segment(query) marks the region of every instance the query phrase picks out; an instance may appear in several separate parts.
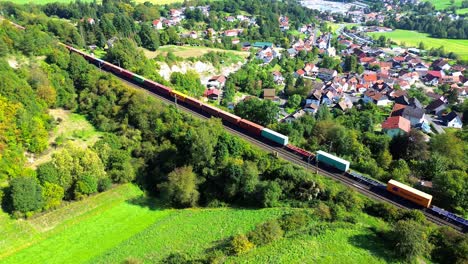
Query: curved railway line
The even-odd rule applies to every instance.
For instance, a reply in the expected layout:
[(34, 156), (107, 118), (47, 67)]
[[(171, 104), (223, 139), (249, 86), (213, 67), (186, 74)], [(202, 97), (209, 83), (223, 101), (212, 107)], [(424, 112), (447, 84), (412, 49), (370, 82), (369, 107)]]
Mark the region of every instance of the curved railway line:
[[(313, 172), (329, 177), (342, 183), (348, 186), (372, 199), (389, 203), (399, 208), (410, 209), (421, 209), (413, 206), (405, 200), (389, 195), (384, 191), (380, 194), (370, 189), (369, 187), (339, 173), (332, 173), (316, 165), (304, 161), (303, 159), (287, 150), (282, 146), (275, 146), (265, 143), (264, 141), (238, 130), (227, 124), (223, 123), (224, 128), (231, 134), (238, 136), (259, 147), (270, 152), (278, 153), (278, 156), (297, 165), (301, 166)], [(152, 96), (167, 103), (174, 105), (183, 111), (202, 119), (209, 119), (210, 117), (185, 105), (177, 103), (167, 97), (148, 90), (140, 85), (125, 79), (117, 75), (112, 74), (117, 78), (134, 88), (148, 92)], [(423, 210), (422, 211), (428, 220), (440, 226), (446, 225), (451, 227), (459, 232), (463, 232), (460, 227), (452, 223), (439, 218)], [(102, 68), (101, 70), (108, 72), (110, 72)]]

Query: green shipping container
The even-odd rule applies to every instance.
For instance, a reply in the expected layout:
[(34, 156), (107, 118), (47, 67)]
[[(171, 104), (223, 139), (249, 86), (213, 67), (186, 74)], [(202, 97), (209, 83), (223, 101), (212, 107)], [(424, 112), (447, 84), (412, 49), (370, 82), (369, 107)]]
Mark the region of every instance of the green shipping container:
[(350, 162), (333, 155), (322, 151), (318, 151), (316, 152), (317, 162), (320, 163), (324, 163), (330, 166), (338, 169), (344, 172), (348, 171), (349, 170)]
[(145, 79), (142, 77), (138, 75), (134, 74), (133, 76), (133, 80), (134, 80), (139, 83), (143, 83)]
[(261, 133), (261, 136), (266, 138), (274, 142), (284, 146), (288, 144), (288, 137), (277, 132), (269, 129), (268, 128), (264, 128)]

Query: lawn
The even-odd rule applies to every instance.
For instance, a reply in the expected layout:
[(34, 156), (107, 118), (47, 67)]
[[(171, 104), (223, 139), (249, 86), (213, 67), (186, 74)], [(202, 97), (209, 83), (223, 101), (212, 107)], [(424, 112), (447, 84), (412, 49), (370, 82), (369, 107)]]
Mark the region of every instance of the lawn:
[[(3, 233), (0, 237), (0, 263), (121, 263), (126, 260), (137, 260), (147, 263), (156, 263), (172, 253), (183, 253), (193, 258), (201, 258), (206, 251), (215, 247), (231, 235), (248, 232), (256, 225), (269, 219), (276, 218), (291, 209), (276, 208), (259, 210), (226, 208), (216, 209), (190, 209), (180, 210), (164, 208), (158, 200), (145, 198), (143, 192), (133, 185), (127, 183), (79, 202), (75, 202), (49, 213), (41, 215), (29, 220), (12, 220), (4, 213), (0, 213), (0, 229)], [(285, 238), (267, 246), (257, 248), (244, 256), (227, 258), (230, 263), (246, 262), (255, 263), (302, 263), (316, 260), (323, 263), (364, 263), (385, 263), (388, 254), (367, 227), (382, 225), (381, 221), (365, 215), (360, 215), (358, 223), (328, 231), (318, 236), (301, 235), (295, 238)]]
[(460, 56), (464, 60), (468, 60), (468, 40), (456, 39), (445, 39), (431, 38), (427, 34), (414, 31), (404, 30), (396, 30), (392, 32), (380, 33), (368, 33), (373, 37), (377, 38), (382, 35), (386, 36), (399, 44), (403, 44), (414, 47), (418, 47), (419, 43), (422, 42), (424, 43), (427, 49), (434, 48), (439, 48), (440, 46), (444, 46), (446, 51), (452, 51)]

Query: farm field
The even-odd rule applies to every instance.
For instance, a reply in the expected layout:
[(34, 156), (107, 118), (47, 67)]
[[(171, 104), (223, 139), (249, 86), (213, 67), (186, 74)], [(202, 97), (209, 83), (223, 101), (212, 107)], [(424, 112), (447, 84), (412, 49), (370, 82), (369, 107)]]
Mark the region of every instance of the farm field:
[(426, 48), (439, 48), (440, 46), (444, 46), (446, 51), (450, 52), (451, 51), (459, 55), (464, 60), (468, 60), (468, 40), (454, 39), (442, 39), (432, 38), (427, 35), (429, 34), (414, 31), (404, 30), (396, 30), (392, 32), (378, 33), (368, 33), (373, 37), (377, 38), (382, 35), (387, 37), (400, 44), (404, 44), (407, 46), (417, 47), (421, 41), (426, 45)]
[[(216, 209), (187, 209), (183, 210), (165, 209), (158, 200), (145, 198), (143, 192), (133, 185), (127, 183), (79, 202), (72, 203), (57, 210), (29, 220), (12, 220), (4, 213), (0, 213), (0, 229), (2, 233), (0, 240), (0, 263), (121, 263), (127, 260), (135, 260), (139, 263), (154, 263), (162, 260), (172, 253), (183, 253), (193, 258), (201, 258), (206, 251), (218, 245), (225, 239), (232, 235), (249, 232), (256, 225), (269, 219), (276, 218), (291, 209), (276, 208), (259, 210), (226, 208)], [(358, 223), (345, 225), (316, 236), (303, 236), (295, 238), (285, 238), (269, 245), (257, 248), (242, 257), (228, 257), (228, 263), (249, 262), (277, 263), (285, 261), (289, 263), (302, 263), (315, 259), (323, 263), (338, 263), (340, 259), (345, 263), (387, 263), (388, 252), (381, 247), (378, 241), (370, 232), (368, 227), (382, 225), (380, 220), (363, 215), (357, 217)]]

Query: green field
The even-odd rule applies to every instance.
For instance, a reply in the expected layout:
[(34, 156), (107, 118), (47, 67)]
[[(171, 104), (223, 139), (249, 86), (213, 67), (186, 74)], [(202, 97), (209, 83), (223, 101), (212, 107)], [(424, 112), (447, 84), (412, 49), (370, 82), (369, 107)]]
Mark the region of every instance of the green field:
[[(279, 216), (291, 209), (264, 209), (260, 210), (227, 208), (219, 209), (187, 209), (183, 210), (165, 209), (157, 200), (144, 198), (143, 192), (133, 185), (128, 184), (120, 186), (82, 201), (73, 203), (54, 211), (29, 220), (11, 220), (6, 213), (0, 213), (0, 263), (121, 263), (126, 260), (136, 260), (146, 263), (156, 263), (172, 253), (183, 253), (193, 258), (200, 258), (210, 249), (218, 245), (225, 239), (232, 235), (248, 232), (257, 224)], [(382, 221), (360, 214), (358, 224), (350, 224), (327, 231), (317, 236), (302, 235), (294, 238), (285, 238), (263, 247), (259, 247), (245, 255), (238, 257), (230, 257), (226, 260), (230, 263), (387, 263), (389, 253), (367, 227), (382, 225)]]
[[(441, 10), (451, 6), (450, 0), (425, 0), (426, 2), (430, 2), (434, 5), (437, 10)], [(460, 7), (463, 0), (455, 0), (454, 3), (457, 7)]]
[(424, 43), (427, 49), (434, 48), (439, 48), (440, 46), (444, 46), (446, 51), (450, 52), (451, 51), (459, 55), (464, 60), (468, 60), (468, 40), (454, 39), (442, 39), (432, 38), (427, 35), (429, 34), (414, 31), (404, 30), (396, 30), (392, 32), (380, 33), (368, 33), (373, 37), (377, 38), (382, 35), (387, 37), (400, 44), (404, 44), (407, 46), (418, 47), (419, 43), (422, 42)]

